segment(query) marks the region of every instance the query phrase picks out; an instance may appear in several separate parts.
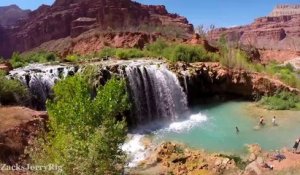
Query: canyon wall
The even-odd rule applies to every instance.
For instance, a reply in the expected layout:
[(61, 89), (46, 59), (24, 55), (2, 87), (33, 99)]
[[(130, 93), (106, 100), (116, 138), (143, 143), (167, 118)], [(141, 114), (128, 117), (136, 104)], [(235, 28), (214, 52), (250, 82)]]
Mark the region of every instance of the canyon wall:
[(263, 50), (269, 50), (267, 49), (276, 50), (286, 50), (290, 51), (299, 52), (300, 50), (300, 12), (299, 14), (300, 8), (298, 4), (293, 6), (277, 6), (273, 11), (270, 16), (262, 17), (257, 19), (252, 23), (248, 25), (235, 27), (231, 28), (222, 28), (216, 29), (210, 32), (210, 37), (213, 41), (217, 41), (219, 39), (223, 36), (231, 43), (237, 43), (245, 45), (250, 45)]
[[(24, 52), (39, 46), (43, 43), (51, 41), (57, 41), (62, 45), (68, 44), (72, 47), (76, 46), (76, 42), (69, 40), (78, 37), (84, 38), (86, 31), (97, 33), (92, 36), (85, 36), (91, 39), (96, 38), (103, 33), (112, 32), (143, 32), (148, 33), (161, 32), (161, 33), (174, 31), (179, 32), (183, 38), (193, 33), (193, 26), (189, 23), (187, 19), (176, 14), (169, 14), (164, 6), (153, 6), (143, 5), (130, 0), (56, 0), (52, 6), (43, 5), (36, 10), (30, 13), (28, 19), (21, 22), (14, 29), (4, 29), (5, 31), (0, 34), (0, 38), (5, 38), (0, 41), (0, 56), (9, 57), (15, 51)], [(63, 50), (58, 51), (63, 52)]]
[(5, 28), (13, 27), (17, 25), (18, 21), (23, 19), (23, 20), (27, 18), (29, 13), (30, 13), (30, 10), (23, 10), (18, 7), (19, 6), (13, 5), (9, 5), (11, 6), (6, 6), (0, 7), (0, 26), (7, 27)]

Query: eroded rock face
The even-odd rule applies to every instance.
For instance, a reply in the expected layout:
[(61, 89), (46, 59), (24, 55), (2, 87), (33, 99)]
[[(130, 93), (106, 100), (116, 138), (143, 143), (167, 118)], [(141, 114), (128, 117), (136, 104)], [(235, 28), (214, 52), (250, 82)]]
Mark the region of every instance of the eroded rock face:
[(228, 41), (233, 42), (237, 42), (242, 44), (255, 46), (256, 48), (263, 49), (287, 50), (296, 51), (300, 51), (300, 14), (296, 13), (291, 13), (290, 14), (288, 10), (281, 14), (283, 15), (277, 15), (280, 14), (264, 17), (258, 18), (252, 23), (248, 25), (230, 28), (222, 28), (214, 30), (210, 33), (212, 40), (218, 40), (221, 36), (225, 35)]
[[(130, 0), (56, 0), (52, 6), (48, 6), (44, 5), (29, 14), (29, 19), (22, 22), (16, 29), (6, 31), (5, 40), (1, 40), (0, 47), (1, 55), (7, 57), (11, 55), (13, 51), (19, 51), (21, 52), (29, 50), (38, 46), (45, 42), (52, 40), (56, 40), (64, 38), (74, 38), (83, 34), (84, 32), (92, 30), (105, 32), (118, 31), (137, 31), (146, 30), (155, 31), (154, 29), (168, 26), (174, 28), (180, 28), (184, 33), (189, 34), (193, 32), (193, 28), (191, 24), (188, 23), (187, 19), (178, 15), (168, 13), (164, 6), (146, 6)], [(72, 47), (77, 44), (74, 43), (69, 46)], [(59, 42), (64, 44), (64, 40)], [(2, 44), (4, 41), (6, 44)]]
[(203, 99), (203, 97), (209, 97), (217, 95), (223, 96), (224, 95), (229, 95), (247, 98), (248, 99), (254, 99), (261, 96), (266, 95), (270, 95), (274, 94), (277, 90), (285, 90), (297, 93), (300, 93), (297, 89), (288, 86), (276, 79), (271, 78), (265, 75), (257, 73), (248, 72), (244, 70), (233, 70), (226, 68), (222, 66), (218, 63), (203, 63), (202, 62), (189, 64), (179, 63), (170, 68), (177, 73), (178, 77), (181, 83), (188, 95), (188, 100), (191, 104), (196, 100)]

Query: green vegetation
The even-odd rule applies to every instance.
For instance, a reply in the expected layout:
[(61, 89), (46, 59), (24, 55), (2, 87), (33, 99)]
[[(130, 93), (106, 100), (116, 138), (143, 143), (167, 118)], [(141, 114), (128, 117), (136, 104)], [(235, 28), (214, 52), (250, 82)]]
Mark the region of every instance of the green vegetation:
[(143, 50), (135, 48), (105, 48), (96, 54), (96, 56), (101, 57), (115, 57), (121, 59), (139, 58), (146, 57), (163, 57), (170, 61), (174, 62), (179, 61), (191, 62), (202, 61), (216, 61), (217, 59), (217, 54), (208, 52), (201, 46), (191, 46), (187, 44), (172, 43), (168, 43), (162, 40), (159, 40), (155, 42), (147, 45)]
[(103, 48), (100, 52), (98, 52), (95, 56), (102, 58), (108, 57), (112, 57), (116, 55), (116, 50), (118, 49), (114, 48), (107, 47)]
[(268, 109), (281, 110), (298, 109), (299, 111), (300, 107), (300, 96), (290, 92), (282, 91), (281, 92), (277, 92), (275, 95), (271, 96), (263, 96), (259, 102), (260, 105), (264, 106)]
[(51, 62), (57, 60), (57, 56), (56, 55), (52, 53), (42, 52), (37, 52), (35, 53), (30, 53), (23, 55), (18, 54), (20, 53), (13, 53), (12, 58), (11, 56), (10, 63), (12, 64), (13, 68), (16, 68), (25, 66), (31, 63), (40, 63)]
[(266, 66), (265, 70), (268, 74), (272, 75), (281, 80), (285, 83), (293, 87), (300, 88), (300, 82), (298, 76), (297, 78), (297, 73), (295, 72), (293, 67), (289, 64), (285, 65), (280, 65), (275, 63), (271, 63)]
[(270, 76), (278, 79), (290, 86), (296, 88), (300, 88), (300, 81), (298, 77), (297, 76), (297, 72), (294, 71), (293, 67), (289, 64), (285, 65), (281, 65), (275, 62), (268, 64), (264, 66), (262, 64), (258, 63), (252, 62), (245, 52), (240, 49), (234, 48), (228, 45), (224, 37), (221, 37), (221, 38), (218, 45), (220, 49), (221, 55), (219, 58), (220, 63), (227, 67), (231, 68), (247, 70), (248, 71), (264, 73), (269, 75)]
[(139, 49), (133, 48), (129, 48), (131, 49), (117, 49), (116, 52), (115, 56), (120, 59), (138, 58), (141, 58), (146, 56), (147, 55), (146, 53)]
[(65, 59), (67, 62), (76, 62), (80, 61), (80, 56), (75, 54), (70, 54), (72, 55), (67, 55)]
[(7, 79), (5, 76), (6, 75), (5, 72), (1, 71), (0, 72), (0, 105), (3, 104), (3, 105), (20, 104), (25, 104), (29, 98), (29, 93), (26, 87), (16, 80)]
[(47, 108), (49, 115), (49, 121), (50, 133), (46, 133), (46, 135), (37, 140), (35, 145), (28, 150), (31, 156), (33, 163), (42, 165), (53, 163), (64, 166), (62, 174), (120, 174), (124, 165), (125, 155), (119, 147), (125, 141), (126, 135), (126, 124), (125, 120), (117, 120), (116, 117), (121, 118), (124, 112), (130, 109), (130, 105), (126, 89), (125, 81), (114, 78), (108, 81), (105, 85), (98, 88), (96, 96), (92, 98), (91, 93), (91, 86), (87, 83), (89, 78), (82, 75), (75, 75), (57, 83), (54, 87), (55, 98), (47, 102)]
[(206, 61), (210, 61), (210, 58), (206, 51), (203, 47), (197, 46), (192, 46), (186, 45), (180, 44), (182, 45), (177, 45), (174, 49), (172, 53), (172, 55), (169, 59), (174, 62), (178, 61), (193, 62), (202, 61), (202, 62)]

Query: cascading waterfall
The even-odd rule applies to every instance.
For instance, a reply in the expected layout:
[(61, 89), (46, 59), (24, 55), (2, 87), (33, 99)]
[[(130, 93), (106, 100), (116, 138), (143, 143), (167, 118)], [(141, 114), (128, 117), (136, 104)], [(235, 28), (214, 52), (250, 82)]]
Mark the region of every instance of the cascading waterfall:
[(30, 64), (32, 65), (27, 66), (23, 68), (16, 69), (10, 72), (9, 77), (10, 78), (17, 79), (19, 80), (29, 88), (31, 95), (32, 107), (33, 107), (39, 110), (45, 110), (45, 104), (47, 99), (50, 95), (52, 92), (52, 88), (56, 82), (65, 77), (74, 74), (77, 70), (74, 66), (56, 65), (55, 65)]
[(132, 66), (128, 65), (125, 70), (127, 78), (128, 76), (129, 85), (134, 103), (135, 113), (131, 122), (136, 125), (143, 124), (153, 121), (161, 120), (166, 121), (174, 121), (178, 119), (182, 116), (187, 112), (187, 101), (185, 93), (183, 91), (175, 74), (168, 70), (164, 65), (160, 65)]
[[(130, 90), (130, 95), (134, 105), (134, 114), (128, 117), (129, 125), (132, 126), (137, 126), (146, 124), (153, 121), (163, 121), (170, 122), (175, 121), (184, 115), (188, 111), (187, 106), (187, 98), (175, 74), (168, 70), (164, 64), (142, 61), (135, 61), (127, 62), (126, 61), (117, 64), (118, 68), (110, 70), (110, 65), (99, 67), (99, 69), (103, 70), (101, 76), (103, 80), (111, 77), (105, 74), (110, 74), (114, 73), (123, 76), (127, 77), (129, 90)], [(44, 111), (46, 100), (51, 96), (52, 88), (56, 82), (67, 76), (72, 75), (79, 71), (77, 67), (70, 65), (51, 65), (33, 64), (26, 67), (11, 71), (9, 75), (10, 78), (17, 79), (24, 83), (29, 89), (31, 93), (32, 103), (32, 107)], [(113, 64), (112, 68), (116, 68)]]

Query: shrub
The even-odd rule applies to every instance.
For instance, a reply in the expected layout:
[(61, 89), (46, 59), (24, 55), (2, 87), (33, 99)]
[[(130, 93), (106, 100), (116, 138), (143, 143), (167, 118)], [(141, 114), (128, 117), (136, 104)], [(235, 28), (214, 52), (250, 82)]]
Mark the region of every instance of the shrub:
[(15, 80), (7, 79), (4, 72), (0, 71), (0, 104), (6, 105), (19, 104), (25, 104), (29, 99), (29, 94), (28, 90), (22, 83), (17, 80)]
[(21, 67), (25, 66), (25, 60), (21, 57), (19, 53), (13, 53), (12, 58), (11, 56), (10, 62), (14, 69), (15, 68)]
[(293, 108), (300, 109), (300, 98), (299, 96), (295, 94), (290, 92), (283, 91), (281, 92), (277, 92), (275, 95), (271, 96), (266, 96), (262, 97), (258, 104), (260, 104), (264, 106), (268, 109), (282, 110), (295, 109)]
[(284, 66), (280, 65), (276, 63), (272, 63), (268, 65), (267, 65), (265, 70), (267, 73), (276, 77), (285, 83), (293, 87), (300, 88), (300, 81), (295, 72), (294, 73), (294, 68), (289, 64), (288, 64)]
[(219, 59), (219, 55), (215, 53), (211, 53), (206, 51), (202, 46), (192, 46), (185, 44), (181, 44), (175, 43), (169, 44), (164, 41), (160, 39), (155, 42), (150, 44), (149, 44), (142, 50), (135, 48), (130, 48), (124, 49), (118, 48), (104, 48), (103, 50), (96, 54), (99, 57), (105, 57), (107, 56), (112, 57), (116, 57), (120, 59), (140, 58), (145, 57), (163, 57), (170, 61), (174, 61), (172, 62), (179, 61), (191, 62), (202, 61), (218, 61)]
[(43, 52), (38, 52), (34, 53), (30, 53), (23, 55), (18, 54), (20, 53), (13, 53), (12, 58), (11, 56), (10, 63), (12, 64), (13, 68), (16, 68), (25, 66), (31, 63), (39, 63), (52, 62), (57, 60), (57, 56), (53, 53)]
[(193, 62), (200, 61), (204, 62), (205, 61), (209, 61), (209, 59), (208, 55), (206, 51), (203, 47), (199, 46), (192, 46), (181, 44), (176, 46), (175, 45), (174, 51), (173, 51), (171, 60), (174, 61), (178, 61)]
[(71, 62), (77, 62), (81, 59), (80, 58), (79, 56), (75, 54), (70, 54), (72, 55), (67, 55), (65, 59), (66, 61)]
[(95, 55), (101, 58), (110, 57), (114, 57), (116, 54), (116, 50), (118, 49), (114, 48), (106, 47), (104, 48), (99, 52)]
[(139, 49), (133, 48), (129, 48), (127, 49), (117, 49), (116, 53), (116, 57), (118, 57), (120, 59), (138, 58), (141, 58), (147, 56), (144, 51), (143, 51)]
[(166, 42), (160, 39), (159, 38), (156, 42), (149, 44), (146, 46), (146, 50), (152, 53), (153, 56), (163, 56), (165, 51), (169, 46)]
[(125, 120), (117, 121), (115, 116), (122, 116), (123, 112), (131, 108), (126, 90), (125, 81), (114, 78), (108, 81), (105, 85), (98, 88), (96, 96), (92, 98), (90, 90), (90, 86), (87, 82), (87, 78), (79, 74), (57, 83), (54, 87), (55, 98), (47, 102), (47, 109), (49, 113), (49, 124), (51, 132), (37, 140), (35, 145), (28, 150), (33, 162), (37, 164), (44, 164), (55, 163), (63, 166), (63, 172), (60, 174), (120, 174), (125, 160), (125, 155), (119, 146), (125, 141), (126, 133), (126, 125)]
[(251, 65), (252, 65), (248, 60), (246, 53), (239, 49), (229, 48), (229, 47), (227, 48), (223, 48), (222, 51), (222, 55), (220, 59), (220, 62), (225, 66), (229, 68), (235, 68), (240, 69), (251, 70)]

